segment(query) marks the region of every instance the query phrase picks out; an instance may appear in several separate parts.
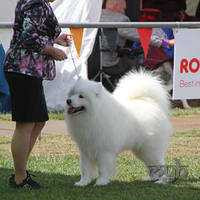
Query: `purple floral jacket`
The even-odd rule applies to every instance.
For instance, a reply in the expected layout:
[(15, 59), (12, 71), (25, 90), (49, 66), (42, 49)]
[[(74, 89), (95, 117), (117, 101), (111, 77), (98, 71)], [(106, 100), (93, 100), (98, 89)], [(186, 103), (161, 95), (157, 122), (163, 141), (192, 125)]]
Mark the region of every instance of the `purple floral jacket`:
[(59, 35), (61, 31), (58, 22), (48, 1), (49, 0), (19, 0), (16, 7), (15, 14), (15, 20), (13, 30), (13, 36), (10, 44), (10, 48), (8, 49), (4, 63), (4, 71), (9, 72), (14, 72), (29, 75), (42, 79), (53, 80), (56, 74), (55, 63), (52, 57), (48, 55), (43, 55), (39, 52), (47, 45), (53, 45), (54, 41)]

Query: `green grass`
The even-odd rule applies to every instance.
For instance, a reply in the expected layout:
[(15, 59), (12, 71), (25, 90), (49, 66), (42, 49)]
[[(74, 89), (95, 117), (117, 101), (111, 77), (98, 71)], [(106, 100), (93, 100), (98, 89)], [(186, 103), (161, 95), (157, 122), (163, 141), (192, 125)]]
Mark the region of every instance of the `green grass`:
[[(200, 115), (200, 107), (196, 107), (194, 108), (187, 109), (177, 108), (173, 108), (171, 111), (171, 116), (178, 117), (178, 116), (189, 115)], [(52, 120), (63, 120), (65, 119), (64, 112), (49, 112), (49, 118)], [(11, 115), (9, 114), (0, 114), (0, 120), (11, 120)]]
[(200, 115), (200, 107), (195, 107), (193, 108), (187, 109), (177, 108), (173, 108), (171, 111), (171, 115), (175, 117), (181, 116), (185, 115), (183, 116), (192, 115)]
[[(117, 161), (117, 172), (112, 178), (109, 185), (102, 187), (93, 187), (94, 182), (90, 185), (86, 187), (75, 187), (74, 183), (80, 179), (79, 155), (74, 144), (68, 136), (42, 136), (42, 141), (37, 141), (28, 163), (28, 170), (37, 176), (35, 180), (41, 183), (44, 188), (37, 191), (31, 191), (24, 189), (17, 190), (13, 189), (8, 186), (8, 179), (13, 170), (13, 163), (10, 149), (11, 137), (0, 137), (0, 199), (4, 200), (19, 199), (38, 200), (111, 200), (179, 200), (200, 200), (200, 130), (192, 130), (190, 131), (174, 133), (171, 139), (170, 144), (165, 157), (166, 164), (174, 164), (174, 159), (177, 158), (180, 160), (181, 164), (187, 166), (189, 174), (187, 177), (180, 177), (175, 183), (162, 185), (141, 181), (147, 174), (144, 165), (129, 152), (126, 152), (119, 155)], [(200, 114), (200, 108), (184, 109), (172, 109), (172, 116), (193, 115)], [(65, 115), (62, 113), (49, 113), (50, 119), (63, 120)], [(0, 120), (11, 120), (11, 115), (0, 114)]]
[(49, 112), (49, 118), (52, 120), (56, 120), (54, 119), (59, 120), (64, 120), (65, 119), (64, 112)]
[[(10, 157), (1, 156), (0, 159), (4, 161), (4, 166), (0, 167), (1, 173), (0, 188), (2, 200), (18, 199), (41, 200), (82, 200), (128, 200), (147, 200), (151, 199), (162, 200), (167, 200), (171, 199), (180, 200), (188, 199), (199, 200), (200, 198), (199, 187), (200, 181), (199, 179), (191, 175), (185, 179), (179, 180), (174, 184), (160, 185), (141, 181), (141, 178), (145, 175), (144, 170), (145, 170), (141, 163), (132, 158), (122, 156), (118, 158), (118, 169), (119, 171), (117, 175), (113, 177), (111, 182), (109, 185), (101, 187), (95, 187), (92, 185), (85, 187), (76, 187), (72, 184), (80, 179), (80, 174), (78, 164), (79, 159), (78, 156), (67, 156), (45, 157), (31, 157), (29, 164), (29, 169), (38, 177), (34, 178), (43, 185), (44, 189), (37, 191), (28, 191), (25, 189), (16, 190), (8, 187), (7, 183), (10, 173), (12, 173), (11, 167), (12, 163)], [(188, 158), (187, 162), (196, 162), (196, 160)]]
[(17, 199), (42, 200), (151, 200), (200, 200), (200, 146), (199, 148), (200, 135), (195, 136), (193, 132), (184, 133), (176, 133), (172, 136), (168, 150), (165, 159), (167, 164), (174, 164), (174, 158), (178, 158), (182, 165), (186, 165), (189, 173), (188, 177), (180, 177), (175, 183), (162, 185), (143, 181), (142, 180), (147, 174), (144, 165), (129, 152), (125, 152), (119, 155), (117, 161), (117, 172), (112, 178), (110, 184), (106, 186), (96, 187), (93, 186), (94, 182), (90, 185), (86, 187), (77, 187), (73, 184), (80, 179), (79, 159), (79, 155), (74, 144), (68, 136), (43, 136), (41, 141), (37, 141), (36, 145), (32, 153), (28, 164), (28, 168), (32, 173), (36, 175), (35, 179), (43, 185), (43, 189), (36, 191), (29, 191), (26, 189), (22, 189), (18, 190), (10, 188), (8, 185), (8, 178), (12, 172), (13, 168), (12, 157), (10, 151), (10, 147), (11, 137), (0, 137), (0, 199), (5, 200)]
[(189, 130), (187, 131), (181, 132), (177, 132), (172, 135), (175, 137), (181, 136), (188, 137), (200, 137), (200, 130)]
[[(52, 120), (64, 120), (65, 116), (64, 117), (64, 112), (49, 112), (49, 118)], [(10, 121), (11, 119), (11, 114), (1, 114), (0, 112), (0, 120), (6, 120)]]
[(0, 120), (6, 120), (10, 121), (11, 119), (11, 114), (4, 114), (0, 113)]

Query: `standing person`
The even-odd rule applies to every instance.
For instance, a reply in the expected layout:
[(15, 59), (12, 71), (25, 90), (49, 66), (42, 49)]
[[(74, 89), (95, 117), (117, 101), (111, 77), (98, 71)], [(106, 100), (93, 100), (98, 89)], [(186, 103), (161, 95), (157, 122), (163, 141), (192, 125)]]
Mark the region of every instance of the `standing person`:
[(64, 34), (60, 35), (61, 31), (57, 20), (50, 5), (54, 0), (19, 0), (16, 7), (15, 14), (15, 20), (13, 28), (13, 36), (10, 45), (10, 47), (7, 52), (4, 64), (4, 71), (9, 87), (11, 96), (12, 120), (16, 122), (13, 138), (12, 139), (11, 148), (14, 164), (14, 174), (12, 174), (9, 180), (10, 186), (16, 188), (24, 188), (37, 189), (41, 188), (40, 184), (33, 180), (26, 168), (27, 162), (37, 138), (48, 119), (48, 113), (42, 83), (43, 79), (49, 80), (53, 80), (56, 72), (54, 60), (58, 60), (61, 61), (67, 58), (65, 52), (53, 46), (54, 43), (64, 46), (69, 46), (71, 39)]

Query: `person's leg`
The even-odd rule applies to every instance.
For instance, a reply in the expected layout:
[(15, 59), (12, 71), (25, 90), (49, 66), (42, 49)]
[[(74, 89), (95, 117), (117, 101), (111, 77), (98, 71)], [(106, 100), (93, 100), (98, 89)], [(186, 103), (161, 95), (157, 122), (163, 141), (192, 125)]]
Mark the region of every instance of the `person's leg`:
[(26, 168), (27, 161), (30, 149), (30, 146), (31, 134), (34, 128), (35, 124), (34, 122), (26, 123), (20, 122), (16, 122), (16, 126), (12, 140), (11, 147), (12, 154), (14, 163), (15, 179), (16, 184), (18, 184), (20, 183), (27, 177)]
[(16, 126), (13, 137), (11, 145), (11, 149), (13, 157), (14, 165), (14, 173), (10, 175), (9, 181), (9, 185), (14, 188), (18, 188), (27, 187), (33, 189), (37, 189), (41, 188), (40, 184), (35, 181), (31, 178), (31, 174), (26, 169), (29, 156), (34, 146), (35, 142), (43, 127), (45, 123), (48, 119), (48, 113), (43, 89), (42, 80), (34, 77), (29, 76), (16, 73), (5, 73), (9, 86), (11, 96), (12, 118), (13, 121), (16, 121)]
[(15, 180), (16, 184), (18, 184), (22, 182), (27, 176), (26, 170), (26, 166), (28, 159), (29, 156), (33, 148), (37, 138), (45, 124), (45, 122), (38, 122), (36, 123), (32, 122), (28, 123), (24, 123), (16, 122), (16, 126), (13, 137), (11, 147), (14, 162), (15, 174)]
[(43, 128), (46, 122), (36, 122), (31, 133), (29, 148), (28, 156), (28, 158), (34, 146), (37, 139), (41, 132), (41, 131)]

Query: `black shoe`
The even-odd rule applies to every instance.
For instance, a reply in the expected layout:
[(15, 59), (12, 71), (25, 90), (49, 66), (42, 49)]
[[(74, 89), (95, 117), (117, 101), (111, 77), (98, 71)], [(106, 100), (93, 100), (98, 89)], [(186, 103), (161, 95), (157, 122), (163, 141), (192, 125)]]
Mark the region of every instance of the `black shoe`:
[(18, 184), (17, 185), (14, 179), (15, 175), (13, 173), (9, 179), (9, 185), (13, 188), (22, 188), (35, 189), (39, 189), (41, 188), (40, 184), (35, 181), (30, 177), (35, 175), (29, 174), (28, 170), (27, 172), (27, 176), (23, 181), (22, 183)]
[(13, 185), (15, 182), (14, 177), (15, 179), (15, 175), (13, 174), (12, 173), (9, 179), (9, 185)]

